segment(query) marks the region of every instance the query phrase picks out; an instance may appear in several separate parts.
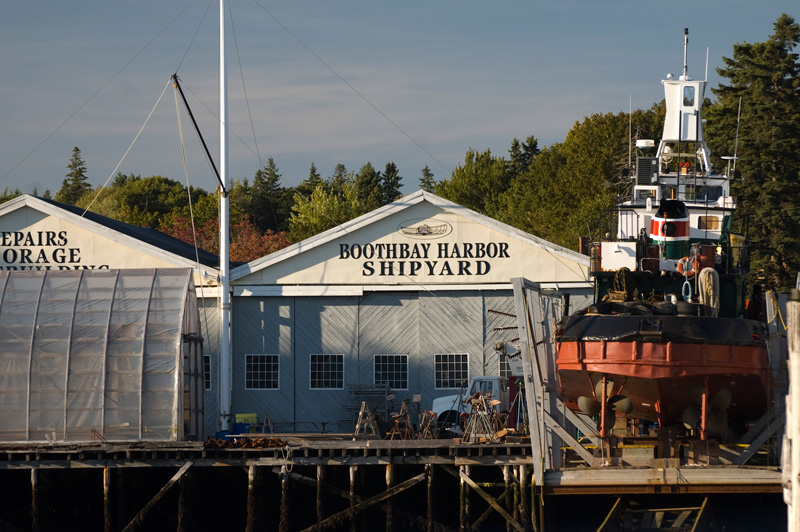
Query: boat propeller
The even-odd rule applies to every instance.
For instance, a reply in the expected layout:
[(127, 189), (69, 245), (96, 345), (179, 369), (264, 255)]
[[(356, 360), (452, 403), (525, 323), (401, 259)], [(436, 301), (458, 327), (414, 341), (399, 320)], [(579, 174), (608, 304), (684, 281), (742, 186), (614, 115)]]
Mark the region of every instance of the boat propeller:
[[(612, 411), (626, 414), (630, 414), (633, 410), (633, 402), (627, 397), (620, 394), (612, 395), (614, 386), (613, 380), (608, 379), (606, 382), (606, 393), (608, 409)], [(579, 407), (583, 413), (592, 416), (598, 415), (601, 410), (601, 402), (593, 397), (579, 396), (577, 402)], [(601, 398), (603, 394), (602, 380), (595, 385), (595, 394), (597, 398)]]
[[(721, 433), (728, 429), (727, 410), (731, 404), (732, 400), (732, 394), (726, 387), (717, 392), (708, 402), (707, 407), (707, 427), (710, 432)], [(696, 404), (690, 406), (683, 410), (682, 421), (687, 428), (691, 428), (696, 427), (701, 420), (702, 412), (701, 407), (703, 386), (697, 384), (693, 384), (687, 388), (687, 393)]]

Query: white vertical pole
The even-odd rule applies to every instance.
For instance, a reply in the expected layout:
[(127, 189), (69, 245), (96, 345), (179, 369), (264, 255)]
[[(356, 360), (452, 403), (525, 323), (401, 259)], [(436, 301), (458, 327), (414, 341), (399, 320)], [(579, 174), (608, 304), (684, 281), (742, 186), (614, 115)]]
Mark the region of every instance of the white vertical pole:
[[(220, 321), (220, 396), (219, 400), (220, 426), (221, 430), (229, 430), (231, 418), (231, 392), (232, 388), (230, 334), (230, 314), (231, 310), (228, 273), (229, 265), (229, 215), (228, 196), (226, 187), (222, 185), (220, 197), (220, 236), (219, 247), (220, 269), (220, 294), (219, 299)], [(220, 178), (223, 185), (227, 184), (228, 154), (227, 121), (227, 90), (224, 41), (225, 25), (224, 8), (224, 0), (220, 0), (219, 4), (220, 34), (220, 50), (219, 55), (220, 65)]]
[(788, 508), (788, 532), (800, 532), (800, 425), (796, 416), (800, 413), (800, 291), (792, 290), (790, 300), (787, 305), (788, 322), (789, 372), (789, 393), (786, 403), (786, 430), (782, 458), (784, 498)]

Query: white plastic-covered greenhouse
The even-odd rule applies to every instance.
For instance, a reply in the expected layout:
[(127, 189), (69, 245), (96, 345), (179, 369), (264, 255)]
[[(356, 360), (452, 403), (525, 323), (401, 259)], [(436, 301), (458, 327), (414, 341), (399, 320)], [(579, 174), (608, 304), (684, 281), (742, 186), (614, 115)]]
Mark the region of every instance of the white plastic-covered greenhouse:
[(196, 296), (191, 269), (123, 269), (115, 270), (43, 271), (0, 271), (0, 442), (40, 441), (168, 441), (203, 436), (203, 356)]

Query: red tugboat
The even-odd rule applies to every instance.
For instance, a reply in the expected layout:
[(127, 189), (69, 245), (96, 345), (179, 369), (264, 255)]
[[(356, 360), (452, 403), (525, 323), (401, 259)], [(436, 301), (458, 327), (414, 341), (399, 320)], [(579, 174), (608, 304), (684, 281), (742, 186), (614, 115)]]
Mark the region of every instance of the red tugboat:
[[(745, 304), (745, 284), (749, 263), (745, 238), (731, 233), (731, 216), (737, 205), (730, 195), (730, 182), (736, 172), (734, 156), (725, 173), (716, 173), (710, 163), (710, 153), (703, 137), (701, 110), (706, 81), (695, 81), (687, 74), (686, 57), (689, 30), (685, 30), (683, 74), (676, 80), (670, 74), (665, 81), (666, 115), (663, 134), (654, 157), (638, 157), (631, 199), (617, 205), (618, 227), (616, 239), (591, 245), (591, 267), (596, 286), (595, 305), (567, 318), (557, 341), (557, 367), (560, 391), (571, 408), (600, 418), (601, 436), (607, 436), (617, 414), (658, 423), (662, 427), (681, 425), (698, 431), (703, 440), (711, 433), (726, 439), (766, 413), (770, 373), (765, 328), (757, 316), (749, 316)], [(653, 141), (637, 141), (639, 148), (655, 147)]]

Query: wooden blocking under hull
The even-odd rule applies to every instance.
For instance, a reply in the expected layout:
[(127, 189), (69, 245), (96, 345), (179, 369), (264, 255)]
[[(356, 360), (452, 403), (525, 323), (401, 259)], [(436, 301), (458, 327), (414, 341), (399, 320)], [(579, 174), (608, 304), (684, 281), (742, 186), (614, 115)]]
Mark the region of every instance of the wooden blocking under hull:
[(662, 459), (674, 459), (680, 457), (680, 448), (679, 446), (677, 430), (673, 428), (663, 428), (657, 431), (658, 442), (657, 451), (657, 458)]
[(692, 440), (685, 452), (686, 463), (692, 465), (720, 465), (720, 450), (719, 443), (715, 440)]

